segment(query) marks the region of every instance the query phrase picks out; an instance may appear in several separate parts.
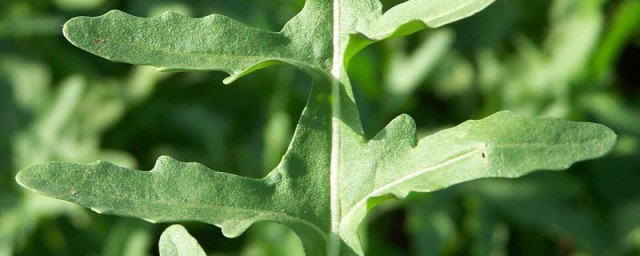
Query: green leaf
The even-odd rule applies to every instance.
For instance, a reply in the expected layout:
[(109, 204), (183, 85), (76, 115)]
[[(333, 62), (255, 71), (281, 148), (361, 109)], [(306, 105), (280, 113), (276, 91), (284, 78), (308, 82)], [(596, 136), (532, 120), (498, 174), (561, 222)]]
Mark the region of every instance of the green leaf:
[(179, 225), (172, 225), (165, 230), (160, 236), (159, 245), (160, 255), (165, 256), (206, 256), (206, 253), (202, 249), (198, 243), (187, 231), (183, 226)]
[[(152, 171), (146, 172), (131, 170), (103, 162), (87, 165), (63, 163), (53, 163), (37, 166), (21, 171), (17, 178), (20, 184), (45, 195), (75, 202), (99, 212), (135, 216), (154, 222), (196, 220), (221, 226), (226, 236), (237, 236), (256, 221), (267, 220), (280, 222), (289, 226), (301, 237), (308, 253), (323, 252), (332, 235), (331, 224), (337, 222), (337, 234), (348, 246), (342, 249), (351, 254), (360, 250), (356, 229), (366, 213), (378, 200), (371, 199), (392, 195), (402, 198), (411, 191), (429, 192), (468, 180), (485, 177), (516, 177), (537, 169), (563, 169), (575, 161), (597, 157), (607, 151), (615, 142), (615, 135), (606, 128), (598, 124), (578, 123), (546, 118), (526, 118), (506, 112), (501, 112), (480, 121), (469, 121), (416, 142), (412, 119), (404, 115), (396, 119), (370, 141), (352, 135), (343, 138), (338, 185), (338, 209), (331, 209), (330, 161), (327, 143), (312, 138), (326, 132), (316, 132), (310, 127), (299, 128), (290, 149), (279, 166), (264, 178), (257, 180), (213, 171), (197, 163), (182, 163), (167, 157), (161, 157)], [(340, 211), (339, 219), (332, 219), (329, 212)], [(309, 138), (318, 143), (310, 144), (300, 138)], [(303, 116), (302, 125), (308, 125)]]
[(233, 75), (225, 82), (230, 82), (243, 75), (257, 69), (280, 62), (285, 62), (303, 67), (321, 65), (320, 63), (308, 63), (307, 59), (315, 54), (312, 50), (302, 48), (303, 52), (297, 51), (298, 45), (306, 45), (311, 38), (293, 38), (287, 36), (288, 32), (275, 33), (249, 27), (241, 23), (222, 15), (212, 15), (197, 19), (185, 17), (176, 13), (169, 12), (154, 18), (140, 18), (118, 11), (112, 11), (97, 18), (80, 17), (69, 20), (65, 25), (63, 31), (65, 36), (76, 46), (110, 60), (139, 64), (156, 66), (166, 70), (222, 70)]
[(227, 237), (238, 236), (256, 221), (273, 221), (288, 225), (300, 238), (308, 255), (361, 255), (363, 251), (356, 231), (368, 210), (385, 199), (405, 196), (412, 191), (428, 192), (466, 181), (486, 177), (517, 177), (538, 169), (564, 169), (574, 162), (602, 156), (614, 145), (616, 136), (611, 130), (599, 124), (579, 123), (547, 118), (528, 118), (503, 111), (479, 121), (469, 121), (417, 141), (414, 121), (408, 116), (402, 114), (370, 140), (364, 134), (350, 83), (345, 70), (349, 58), (366, 45), (387, 37), (407, 34), (428, 26), (438, 26), (470, 15), (492, 2), (485, 0), (459, 0), (453, 1), (409, 0), (382, 13), (382, 4), (376, 0), (347, 2), (323, 0), (309, 0), (301, 12), (285, 25), (281, 32), (271, 32), (249, 27), (224, 16), (213, 15), (198, 19), (188, 18), (172, 13), (149, 19), (133, 17), (115, 10), (97, 18), (80, 17), (70, 20), (64, 27), (65, 36), (78, 47), (112, 60), (157, 66), (166, 69), (221, 70), (231, 74), (228, 82), (254, 70), (275, 63), (289, 63), (308, 73), (314, 79), (310, 95), (288, 149), (278, 165), (263, 178), (255, 179), (214, 171), (199, 163), (183, 163), (168, 157), (160, 157), (150, 172), (137, 171), (102, 162), (86, 165), (66, 163), (48, 163), (23, 170), (15, 177), (20, 184), (42, 194), (78, 203), (99, 212), (133, 216), (155, 222), (200, 221), (220, 226)]
[(63, 32), (70, 42), (80, 48), (110, 60), (138, 64), (155, 66), (169, 70), (219, 70), (228, 72), (232, 76), (224, 81), (228, 83), (254, 70), (278, 63), (288, 63), (308, 71), (331, 70), (332, 53), (341, 53), (333, 50), (334, 39), (340, 42), (340, 47), (345, 47), (350, 34), (358, 33), (375, 40), (383, 39), (394, 34), (409, 34), (427, 26), (436, 27), (463, 18), (487, 6), (492, 0), (461, 0), (449, 1), (417, 0), (407, 1), (394, 7), (382, 15), (382, 5), (376, 0), (342, 2), (323, 0), (309, 0), (299, 14), (286, 24), (280, 32), (272, 32), (250, 27), (225, 16), (216, 14), (201, 18), (189, 18), (170, 12), (154, 18), (140, 18), (118, 11), (112, 11), (100, 17), (78, 17), (70, 20), (65, 24)]
[[(376, 7), (371, 9), (369, 13), (363, 13), (364, 18), (354, 18), (359, 21), (356, 31), (362, 33), (370, 38), (379, 40), (394, 35), (404, 35), (409, 34), (426, 27), (438, 27), (459, 19), (469, 16), (489, 5), (494, 0), (474, 0), (476, 1), (462, 0), (436, 1), (432, 0), (413, 0), (411, 1), (406, 1), (393, 7), (383, 14), (380, 11), (380, 6), (375, 3), (368, 3)], [(364, 6), (353, 6), (353, 11), (362, 11)], [(350, 8), (344, 8), (349, 10)]]

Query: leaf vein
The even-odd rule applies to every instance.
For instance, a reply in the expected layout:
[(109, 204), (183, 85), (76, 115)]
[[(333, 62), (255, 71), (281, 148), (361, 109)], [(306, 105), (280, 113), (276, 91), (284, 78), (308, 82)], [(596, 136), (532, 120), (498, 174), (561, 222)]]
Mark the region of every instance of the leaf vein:
[(410, 172), (409, 175), (403, 176), (398, 179), (392, 181), (369, 193), (362, 197), (354, 206), (350, 208), (346, 215), (344, 217), (342, 223), (350, 223), (354, 213), (358, 208), (363, 206), (367, 202), (369, 198), (381, 195), (381, 193), (390, 188), (394, 186), (416, 177), (447, 166), (463, 160), (480, 152), (486, 148), (485, 144), (471, 149), (466, 152), (438, 164), (418, 170), (414, 172)]

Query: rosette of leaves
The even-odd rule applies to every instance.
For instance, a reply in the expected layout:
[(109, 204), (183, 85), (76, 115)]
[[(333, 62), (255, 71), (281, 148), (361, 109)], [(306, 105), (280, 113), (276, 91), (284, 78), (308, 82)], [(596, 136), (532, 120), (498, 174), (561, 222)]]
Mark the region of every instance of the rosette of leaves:
[[(224, 82), (229, 83), (253, 71), (275, 64), (292, 65), (307, 73), (313, 80), (312, 89), (287, 151), (278, 165), (263, 178), (253, 179), (212, 170), (198, 163), (183, 163), (166, 156), (160, 157), (150, 172), (131, 170), (102, 161), (86, 165), (59, 162), (43, 164), (22, 170), (16, 180), (24, 186), (45, 195), (78, 203), (99, 212), (139, 217), (153, 222), (200, 221), (219, 226), (227, 237), (238, 236), (254, 223), (260, 221), (275, 221), (290, 227), (300, 238), (308, 255), (362, 255), (363, 251), (357, 232), (358, 226), (371, 208), (388, 198), (402, 198), (412, 191), (429, 192), (462, 182), (485, 177), (517, 177), (538, 169), (561, 170), (578, 161), (598, 157), (608, 152), (615, 142), (615, 133), (599, 124), (573, 122), (547, 118), (525, 117), (502, 111), (481, 120), (472, 120), (417, 140), (414, 121), (407, 115), (398, 116), (373, 137), (365, 137), (346, 69), (350, 59), (365, 46), (386, 38), (402, 36), (430, 27), (437, 27), (471, 15), (490, 4), (492, 0), (408, 0), (383, 12), (383, 5), (377, 0), (348, 1), (340, 0), (308, 0), (301, 11), (277, 33), (248, 26), (225, 16), (216, 14), (201, 18), (188, 18), (172, 12), (153, 18), (139, 18), (115, 10), (98, 17), (77, 17), (65, 23), (64, 34), (71, 43), (89, 52), (113, 61), (155, 66), (164, 70), (219, 70), (231, 74)], [(174, 229), (176, 236), (187, 235)]]

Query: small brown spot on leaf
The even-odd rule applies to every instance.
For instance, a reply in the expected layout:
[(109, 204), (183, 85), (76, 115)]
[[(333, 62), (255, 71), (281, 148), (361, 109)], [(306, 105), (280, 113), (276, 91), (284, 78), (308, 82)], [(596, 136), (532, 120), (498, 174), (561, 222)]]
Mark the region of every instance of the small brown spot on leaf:
[(95, 53), (100, 54), (102, 53), (102, 46), (105, 42), (105, 40), (103, 39), (98, 38), (94, 38), (91, 43), (95, 49)]
[(99, 46), (104, 43), (104, 39), (96, 38), (95, 37), (92, 41), (92, 44), (95, 46)]

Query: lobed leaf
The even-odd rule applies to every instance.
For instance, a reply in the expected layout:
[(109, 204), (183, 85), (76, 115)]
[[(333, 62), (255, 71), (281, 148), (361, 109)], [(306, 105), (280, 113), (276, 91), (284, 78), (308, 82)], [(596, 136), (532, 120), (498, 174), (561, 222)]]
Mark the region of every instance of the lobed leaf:
[[(358, 144), (358, 137), (344, 138), (353, 146), (342, 149), (343, 154), (340, 185), (340, 235), (348, 246), (343, 251), (359, 252), (361, 248), (355, 231), (368, 210), (380, 201), (375, 198), (402, 197), (412, 191), (428, 192), (473, 179), (488, 177), (517, 177), (538, 169), (565, 169), (573, 162), (597, 157), (607, 152), (615, 142), (615, 135), (606, 127), (596, 124), (571, 122), (548, 118), (530, 118), (514, 115), (508, 112), (500, 112), (482, 120), (468, 122), (416, 141), (413, 121), (406, 114), (397, 118), (371, 140)], [(133, 216), (156, 222), (195, 220), (219, 225), (227, 236), (236, 236), (256, 221), (267, 220), (281, 222), (291, 227), (301, 237), (308, 252), (323, 252), (330, 235), (330, 224), (328, 199), (324, 196), (330, 188), (329, 182), (315, 177), (329, 175), (329, 169), (317, 168), (297, 161), (294, 150), (287, 153), (282, 164), (292, 169), (277, 168), (264, 178), (256, 180), (213, 171), (197, 163), (183, 163), (162, 156), (150, 172), (131, 170), (102, 162), (86, 165), (63, 163), (53, 163), (32, 167), (20, 172), (17, 179), (20, 184), (45, 195), (78, 203), (99, 212)], [(308, 151), (306, 157), (330, 160), (320, 152)], [(308, 128), (300, 128), (297, 132), (305, 137), (314, 135)]]
[[(266, 31), (248, 26), (223, 15), (215, 14), (201, 18), (190, 18), (171, 12), (152, 18), (140, 18), (118, 11), (111, 11), (99, 17), (76, 17), (65, 23), (63, 30), (65, 37), (77, 47), (110, 60), (135, 64), (155, 66), (165, 70), (218, 70), (228, 72), (231, 76), (224, 82), (229, 83), (242, 76), (255, 70), (278, 63), (288, 63), (309, 72), (315, 72), (331, 69), (332, 54), (336, 49), (332, 49), (332, 40), (339, 37), (347, 39), (350, 34), (361, 34), (373, 41), (381, 40), (392, 35), (403, 35), (412, 33), (426, 27), (437, 27), (468, 16), (486, 7), (494, 0), (459, 0), (451, 1), (417, 0), (407, 1), (392, 8), (383, 14), (382, 6), (378, 0), (357, 1), (336, 1), (338, 6), (332, 6), (328, 0), (308, 0), (301, 12), (284, 26), (280, 32)], [(333, 33), (337, 27), (341, 31)]]
[(502, 111), (482, 120), (469, 121), (417, 141), (413, 119), (402, 114), (370, 140), (365, 137), (345, 67), (356, 52), (376, 40), (408, 34), (428, 26), (439, 26), (467, 16), (487, 6), (492, 0), (410, 0), (393, 7), (383, 14), (379, 0), (350, 1), (308, 0), (302, 10), (277, 33), (249, 27), (222, 15), (193, 19), (170, 13), (154, 18), (139, 18), (115, 11), (96, 18), (81, 17), (70, 20), (64, 27), (65, 36), (78, 47), (111, 60), (156, 66), (165, 69), (222, 70), (231, 74), (228, 82), (261, 67), (276, 63), (289, 63), (309, 73), (313, 80), (313, 87), (289, 147), (279, 164), (265, 178), (253, 179), (211, 170), (199, 163), (183, 163), (167, 157), (160, 157), (150, 172), (127, 169), (103, 162), (86, 165), (63, 163), (47, 163), (22, 170), (16, 178), (21, 185), (45, 195), (78, 203), (100, 212), (134, 216), (151, 221), (200, 221), (220, 226), (227, 237), (237, 236), (257, 221), (275, 221), (288, 225), (301, 239), (308, 255), (354, 255), (363, 253), (356, 231), (369, 208), (390, 197), (403, 197), (412, 191), (428, 192), (473, 179), (488, 177), (517, 177), (538, 169), (563, 169), (575, 162), (604, 155), (614, 145), (616, 136), (611, 130), (599, 124), (579, 123), (547, 118), (529, 118)]
[(292, 40), (281, 34), (249, 27), (225, 16), (213, 15), (198, 19), (186, 17), (171, 11), (155, 18), (140, 18), (118, 11), (111, 11), (99, 17), (79, 17), (69, 20), (65, 25), (63, 31), (66, 38), (78, 47), (107, 59), (115, 61), (155, 66), (167, 70), (221, 70), (237, 76), (242, 73), (277, 62), (304, 63), (288, 49)]

